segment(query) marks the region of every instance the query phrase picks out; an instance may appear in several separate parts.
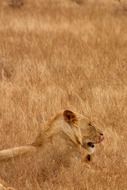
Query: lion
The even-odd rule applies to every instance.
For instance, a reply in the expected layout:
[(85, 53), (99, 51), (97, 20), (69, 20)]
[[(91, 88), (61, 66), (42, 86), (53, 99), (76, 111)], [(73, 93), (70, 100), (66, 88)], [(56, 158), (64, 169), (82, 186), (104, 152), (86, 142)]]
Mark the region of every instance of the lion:
[(91, 124), (89, 119), (77, 113), (75, 113), (69, 110), (64, 110), (51, 119), (38, 135), (32, 144), (31, 144), (24, 146), (17, 147), (0, 151), (0, 160), (4, 160), (12, 158), (30, 153), (35, 153), (38, 151), (39, 147), (42, 147), (48, 143), (52, 143), (53, 138), (58, 135), (62, 138), (67, 142), (67, 144), (71, 143), (74, 147), (76, 147), (80, 149), (82, 148), (88, 151), (88, 160), (90, 160), (90, 155), (94, 153), (95, 149), (95, 145), (103, 141), (104, 137), (103, 133), (101, 131)]

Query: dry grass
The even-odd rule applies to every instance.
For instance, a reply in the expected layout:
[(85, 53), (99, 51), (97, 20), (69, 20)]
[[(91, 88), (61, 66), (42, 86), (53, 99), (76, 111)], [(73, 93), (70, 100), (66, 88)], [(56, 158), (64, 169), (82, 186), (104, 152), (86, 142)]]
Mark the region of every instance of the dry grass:
[[(117, 1), (112, 1), (102, 0), (102, 3), (90, 3), (85, 0), (78, 4), (71, 0), (26, 0), (20, 9), (11, 9), (4, 0), (0, 2), (0, 106), (0, 149), (31, 143), (36, 136), (41, 127), (49, 118), (60, 110), (69, 107), (73, 108), (78, 112), (82, 113), (89, 116), (94, 120), (98, 127), (104, 131), (105, 137), (105, 142), (97, 147), (97, 151), (93, 162), (88, 166), (77, 160), (69, 161), (66, 154), (55, 147), (49, 147), (41, 152), (35, 157), (22, 158), (7, 162), (0, 163), (0, 177), (12, 186), (20, 190), (106, 190), (127, 190), (127, 97), (127, 13), (121, 6)], [(122, 4), (123, 8), (127, 5)]]
[(24, 1), (22, 0), (9, 0), (8, 3), (8, 5), (14, 8), (20, 8), (22, 5), (23, 7)]

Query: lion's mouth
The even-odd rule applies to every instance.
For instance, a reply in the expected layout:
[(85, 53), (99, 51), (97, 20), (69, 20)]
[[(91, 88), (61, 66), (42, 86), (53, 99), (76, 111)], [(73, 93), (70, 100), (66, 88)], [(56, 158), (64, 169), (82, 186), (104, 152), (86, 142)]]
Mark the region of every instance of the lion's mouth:
[(84, 143), (83, 143), (82, 147), (86, 149), (88, 149), (88, 146), (90, 148), (94, 148), (95, 147), (94, 143), (89, 141), (90, 142)]
[(95, 145), (100, 143), (104, 140), (104, 136), (100, 136), (97, 140), (93, 142), (94, 141), (90, 141), (86, 143), (87, 142), (83, 143), (82, 147), (84, 148), (88, 147), (93, 148), (95, 147)]
[(87, 145), (88, 146), (92, 148), (96, 147), (95, 146), (94, 143), (90, 142), (88, 142)]

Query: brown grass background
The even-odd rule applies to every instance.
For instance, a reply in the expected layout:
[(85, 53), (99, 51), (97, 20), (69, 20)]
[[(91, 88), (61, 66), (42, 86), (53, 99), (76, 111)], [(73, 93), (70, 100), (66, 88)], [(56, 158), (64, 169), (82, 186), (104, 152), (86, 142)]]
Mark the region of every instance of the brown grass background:
[(0, 2), (0, 149), (12, 147), (31, 143), (35, 138), (40, 129), (48, 119), (62, 109), (68, 108), (72, 108), (78, 112), (88, 116), (94, 121), (99, 128), (103, 130), (105, 136), (105, 140), (101, 145), (97, 146), (96, 154), (92, 163), (88, 165), (77, 160), (68, 163), (67, 155), (56, 148), (49, 147), (37, 155), (18, 159), (0, 163), (0, 177), (12, 186), (20, 190), (123, 190), (127, 190), (127, 10), (126, 1), (119, 2), (114, 0), (100, 0), (96, 1), (84, 0), (80, 1), (76, 0), (26, 0), (21, 8), (13, 8), (8, 6), (8, 1), (2, 0)]

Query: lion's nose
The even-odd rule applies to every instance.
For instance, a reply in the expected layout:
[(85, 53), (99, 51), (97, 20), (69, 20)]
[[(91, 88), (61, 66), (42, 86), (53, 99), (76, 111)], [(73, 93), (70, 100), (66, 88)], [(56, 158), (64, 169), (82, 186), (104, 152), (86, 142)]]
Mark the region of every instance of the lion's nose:
[(103, 133), (100, 133), (101, 136), (103, 136)]

